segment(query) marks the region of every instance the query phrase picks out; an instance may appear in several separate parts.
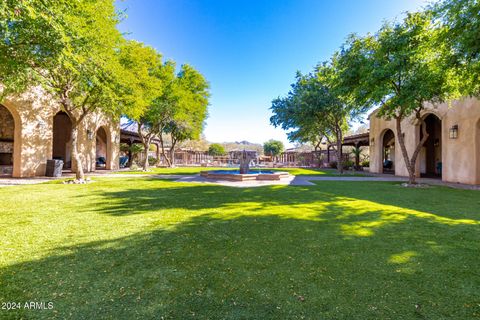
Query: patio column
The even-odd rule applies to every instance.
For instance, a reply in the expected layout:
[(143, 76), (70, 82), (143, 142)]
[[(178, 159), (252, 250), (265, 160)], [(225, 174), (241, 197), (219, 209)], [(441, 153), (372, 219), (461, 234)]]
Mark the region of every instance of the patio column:
[(132, 161), (133, 160), (132, 157), (131, 147), (133, 143), (133, 138), (131, 138), (130, 138), (128, 143), (127, 141), (128, 149), (127, 154), (128, 156), (128, 160), (127, 167), (131, 167)]

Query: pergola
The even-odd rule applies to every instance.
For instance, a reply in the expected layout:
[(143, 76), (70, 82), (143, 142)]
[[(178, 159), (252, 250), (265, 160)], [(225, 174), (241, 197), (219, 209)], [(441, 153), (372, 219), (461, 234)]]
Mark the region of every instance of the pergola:
[[(130, 147), (133, 144), (137, 144), (135, 143), (141, 144), (143, 143), (138, 133), (124, 129), (120, 129), (120, 142), (126, 144)], [(154, 138), (151, 143), (156, 145), (156, 155), (157, 159), (160, 159), (160, 141), (158, 138)], [(129, 165), (132, 159), (132, 155), (130, 149), (129, 149), (128, 153), (129, 161)]]
[[(357, 134), (344, 137), (344, 140), (342, 144), (342, 150), (344, 146), (352, 146), (357, 148), (360, 147), (365, 146), (369, 146), (369, 132), (358, 134)], [(327, 161), (330, 162), (330, 151), (331, 145), (328, 145), (327, 150)], [(358, 167), (360, 161), (358, 153), (355, 157), (355, 166)]]

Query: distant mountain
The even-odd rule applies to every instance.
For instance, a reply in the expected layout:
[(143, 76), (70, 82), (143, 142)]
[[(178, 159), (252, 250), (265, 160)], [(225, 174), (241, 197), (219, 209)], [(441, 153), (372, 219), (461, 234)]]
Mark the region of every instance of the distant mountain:
[(227, 151), (240, 150), (254, 150), (258, 152), (259, 154), (263, 154), (263, 146), (260, 144), (256, 143), (252, 143), (248, 141), (237, 141), (233, 142), (225, 142), (221, 143)]

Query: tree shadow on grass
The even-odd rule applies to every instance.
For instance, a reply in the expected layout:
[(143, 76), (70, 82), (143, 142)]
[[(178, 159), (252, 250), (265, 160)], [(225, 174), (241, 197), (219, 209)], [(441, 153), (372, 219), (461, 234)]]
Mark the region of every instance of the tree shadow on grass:
[(147, 213), (172, 209), (196, 210), (209, 209), (215, 209), (242, 204), (239, 208), (243, 211), (249, 211), (249, 204), (257, 209), (266, 208), (273, 206), (301, 206), (315, 210), (319, 203), (336, 203), (340, 202), (344, 205), (355, 207), (363, 207), (365, 213), (374, 207), (388, 206), (390, 210), (397, 210), (411, 213), (415, 211), (425, 213), (424, 217), (443, 219), (447, 222), (452, 220), (480, 222), (480, 201), (478, 197), (478, 191), (470, 190), (457, 190), (449, 188), (435, 187), (424, 189), (412, 189), (400, 187), (398, 183), (386, 182), (363, 182), (315, 181), (316, 186), (270, 186), (251, 188), (240, 188), (201, 184), (160, 181), (154, 178), (145, 178), (141, 186), (127, 183), (127, 187), (114, 190), (110, 189), (99, 189), (94, 192), (95, 200), (83, 209), (90, 210), (94, 206), (98, 212), (118, 216)]
[[(56, 248), (47, 258), (12, 265), (0, 270), (0, 301), (50, 301), (54, 303), (54, 310), (32, 311), (0, 311), (1, 318), (146, 319), (246, 319), (322, 318), (329, 319), (398, 319), (439, 318), (473, 319), (479, 315), (480, 283), (477, 267), (480, 263), (478, 225), (464, 224), (450, 225), (413, 216), (396, 223), (388, 223), (368, 237), (345, 233), (342, 226), (358, 222), (356, 214), (335, 219), (337, 206), (321, 220), (295, 219), (279, 215), (220, 217), (210, 214), (193, 217), (169, 229), (158, 229), (112, 240)], [(362, 214), (370, 221), (382, 220), (382, 210)]]
[(113, 190), (108, 188), (95, 190), (91, 195), (94, 199), (83, 210), (95, 208), (97, 212), (118, 216), (147, 213), (158, 210), (181, 209), (190, 210), (211, 209), (241, 202), (255, 203), (261, 206), (266, 206), (282, 204), (286, 205), (307, 202), (311, 201), (306, 193), (309, 189), (300, 187), (287, 190), (281, 187), (283, 197), (274, 197), (268, 196), (279, 187), (238, 188), (209, 184), (183, 183), (153, 178), (143, 178), (141, 187), (137, 183), (141, 180), (137, 178), (133, 187), (128, 184), (124, 187)]

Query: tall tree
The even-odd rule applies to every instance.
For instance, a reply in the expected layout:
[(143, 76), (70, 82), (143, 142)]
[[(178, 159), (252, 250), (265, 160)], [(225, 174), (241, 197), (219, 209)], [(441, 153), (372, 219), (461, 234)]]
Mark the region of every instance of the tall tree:
[(313, 136), (317, 142), (326, 139), (328, 143), (332, 145), (337, 157), (337, 168), (339, 172), (343, 173), (342, 149), (343, 137), (348, 128), (349, 121), (359, 115), (363, 109), (349, 101), (342, 88), (338, 84), (337, 56), (329, 62), (319, 64), (311, 74), (305, 75), (298, 74), (296, 83), (292, 85), (292, 89), (286, 98), (273, 100), (271, 108), (274, 114), (269, 121), (275, 126), (280, 126), (286, 130), (293, 130), (288, 135), (290, 140), (312, 139)]
[[(455, 88), (456, 79), (453, 74), (448, 71), (448, 67), (445, 43), (439, 40), (442, 30), (438, 25), (433, 23), (429, 11), (420, 13), (409, 13), (403, 21), (398, 23), (387, 23), (374, 35), (370, 35), (363, 38), (352, 36), (349, 40), (341, 55), (339, 62), (341, 70), (339, 81), (343, 88), (348, 88), (355, 98), (357, 103), (373, 106), (379, 106), (377, 116), (395, 120), (396, 126), (396, 135), (409, 175), (409, 184), (415, 184), (415, 164), (419, 153), (428, 136), (422, 116), (422, 112), (427, 102), (440, 102), (459, 95)], [(421, 124), (422, 137), (411, 154), (407, 151), (402, 128), (402, 122), (412, 116)]]
[(117, 115), (122, 104), (118, 94), (119, 90), (118, 74), (119, 68), (116, 52), (122, 37), (116, 26), (119, 20), (113, 0), (89, 0), (69, 1), (47, 0), (18, 1), (8, 0), (0, 12), (2, 14), (0, 50), (2, 54), (0, 65), (1, 80), (5, 87), (5, 93), (19, 93), (30, 87), (40, 85), (59, 104), (61, 108), (70, 118), (72, 125), (71, 139), (72, 145), (72, 156), (75, 161), (76, 179), (84, 179), (83, 164), (78, 149), (78, 140), (79, 128), (88, 114), (97, 111), (112, 115)]
[(205, 78), (199, 72), (189, 65), (185, 64), (181, 68), (176, 79), (175, 89), (174, 108), (171, 119), (167, 124), (164, 132), (169, 134), (171, 138), (170, 153), (170, 165), (174, 165), (175, 158), (174, 157), (175, 148), (178, 142), (194, 139), (198, 139), (203, 130), (205, 121), (208, 114), (207, 108), (209, 101), (209, 85)]
[(127, 110), (131, 119), (137, 124), (137, 132), (142, 141), (144, 155), (143, 170), (147, 172), (149, 165), (148, 154), (152, 140), (158, 133), (158, 126), (156, 125), (158, 109), (153, 100), (162, 93), (163, 87), (163, 67), (160, 54), (156, 52), (153, 48), (143, 45), (142, 43), (130, 40), (125, 42), (120, 48), (119, 53), (119, 59), (124, 71), (124, 76), (122, 79), (123, 87), (126, 92), (124, 95), (125, 104), (129, 106)]
[(278, 140), (271, 139), (267, 141), (263, 144), (264, 154), (274, 157), (280, 155), (284, 150), (284, 146), (282, 142)]
[(480, 96), (480, 1), (476, 0), (444, 0), (436, 3), (432, 8), (436, 20), (440, 21), (443, 31), (441, 35), (441, 41), (448, 45), (450, 58), (448, 61), (451, 71), (459, 75), (462, 80), (457, 83), (463, 95), (468, 96)]

